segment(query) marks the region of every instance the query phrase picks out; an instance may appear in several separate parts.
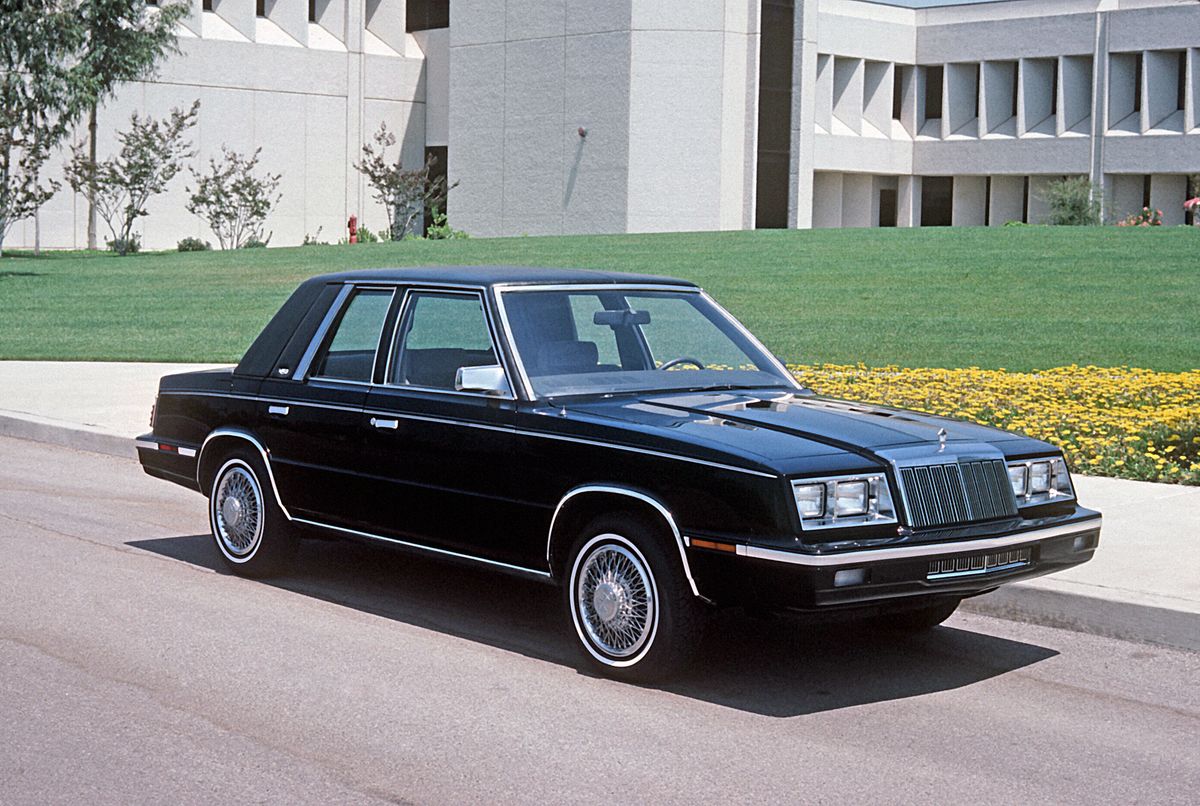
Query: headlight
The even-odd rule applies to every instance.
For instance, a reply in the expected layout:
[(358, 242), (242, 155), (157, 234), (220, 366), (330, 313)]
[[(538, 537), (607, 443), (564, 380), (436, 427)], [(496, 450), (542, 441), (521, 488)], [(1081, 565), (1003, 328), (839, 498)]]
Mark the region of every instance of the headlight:
[(824, 506), (826, 494), (825, 484), (805, 484), (794, 486), (795, 498), (799, 512), (802, 518), (818, 518), (824, 514)]
[(1030, 506), (1074, 498), (1074, 493), (1065, 461), (1061, 456), (1009, 462), (1008, 467), (1009, 478), (1019, 507)]
[(867, 474), (798, 480), (792, 483), (796, 506), (805, 530), (896, 523), (897, 519), (885, 473)]

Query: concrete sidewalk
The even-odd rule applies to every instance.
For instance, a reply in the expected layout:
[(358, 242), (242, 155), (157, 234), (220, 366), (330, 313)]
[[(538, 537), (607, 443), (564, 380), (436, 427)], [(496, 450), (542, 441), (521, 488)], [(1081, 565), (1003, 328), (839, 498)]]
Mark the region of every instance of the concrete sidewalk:
[[(1099, 551), (1090, 563), (1049, 577), (1007, 585), (994, 593), (965, 602), (964, 607), (975, 612), (1200, 651), (1200, 488), (1091, 477), (1075, 476), (1078, 497), (1085, 506), (1102, 511), (1105, 519)], [(149, 418), (159, 376), (212, 366), (172, 364), (25, 362), (0, 362), (0, 434), (134, 459), (133, 437), (149, 430)]]

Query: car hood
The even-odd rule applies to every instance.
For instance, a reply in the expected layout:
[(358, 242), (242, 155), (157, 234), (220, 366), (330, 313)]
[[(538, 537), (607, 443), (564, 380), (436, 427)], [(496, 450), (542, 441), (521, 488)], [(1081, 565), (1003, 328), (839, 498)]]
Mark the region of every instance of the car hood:
[[(666, 426), (677, 432), (683, 427), (695, 437), (703, 437), (771, 458), (806, 456), (843, 452), (865, 455), (884, 449), (925, 444), (937, 448), (943, 429), (947, 443), (992, 443), (1027, 440), (1027, 438), (993, 428), (936, 416), (826, 398), (804, 393), (697, 392), (640, 396), (632, 399), (611, 399), (570, 407), (577, 412), (586, 411), (595, 416), (649, 426)], [(698, 430), (697, 426), (735, 426), (731, 428)]]

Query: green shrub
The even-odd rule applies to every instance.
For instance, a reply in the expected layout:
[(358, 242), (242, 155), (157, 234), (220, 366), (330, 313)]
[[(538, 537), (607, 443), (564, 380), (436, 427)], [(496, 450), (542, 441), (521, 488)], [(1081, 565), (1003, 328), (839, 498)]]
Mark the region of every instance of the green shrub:
[(177, 249), (180, 252), (185, 252), (208, 251), (212, 249), (211, 243), (207, 242), (195, 237), (186, 237), (178, 242)]
[(470, 237), (467, 232), (453, 229), (448, 223), (446, 213), (440, 211), (435, 204), (431, 209), (431, 223), (427, 230), (426, 237), (431, 240), (438, 239), (461, 239)]
[(267, 242), (253, 237), (243, 242), (239, 248), (245, 249), (262, 248), (267, 247)]
[(1094, 193), (1091, 182), (1085, 177), (1064, 177), (1063, 179), (1050, 182), (1041, 196), (1050, 209), (1047, 223), (1062, 226), (1095, 226), (1101, 223), (1099, 195)]
[(127, 238), (115, 238), (112, 240), (106, 240), (106, 245), (107, 249), (120, 255), (135, 254), (140, 251), (141, 245), (139, 236), (135, 233), (131, 233)]

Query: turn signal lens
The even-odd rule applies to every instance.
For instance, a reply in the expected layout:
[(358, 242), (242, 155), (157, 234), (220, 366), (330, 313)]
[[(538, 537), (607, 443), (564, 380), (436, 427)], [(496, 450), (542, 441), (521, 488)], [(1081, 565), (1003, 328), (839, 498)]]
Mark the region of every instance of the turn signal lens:
[(825, 484), (809, 484), (807, 485), (798, 485), (794, 488), (797, 507), (802, 518), (819, 518), (824, 514)]

